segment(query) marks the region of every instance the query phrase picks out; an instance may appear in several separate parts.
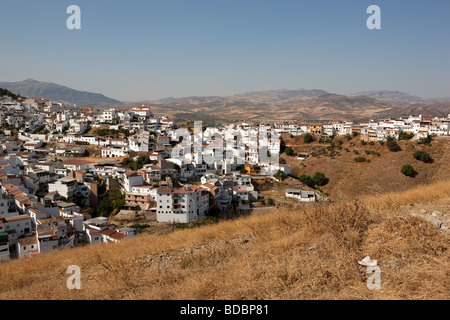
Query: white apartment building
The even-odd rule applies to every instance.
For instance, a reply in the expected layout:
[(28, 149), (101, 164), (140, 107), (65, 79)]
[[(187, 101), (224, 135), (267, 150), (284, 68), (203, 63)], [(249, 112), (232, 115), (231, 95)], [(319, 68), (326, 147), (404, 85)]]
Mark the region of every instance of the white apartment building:
[(128, 193), (132, 193), (132, 188), (136, 186), (141, 186), (144, 184), (143, 181), (143, 177), (136, 172), (134, 171), (128, 171), (124, 174), (123, 178), (123, 182), (122, 186), (124, 191)]
[(137, 115), (138, 115), (139, 119), (144, 119), (148, 117), (152, 117), (154, 116), (152, 112), (151, 111), (149, 106), (141, 105), (143, 106), (136, 107), (131, 110), (131, 112)]
[(102, 159), (103, 158), (110, 158), (123, 157), (128, 155), (128, 151), (127, 148), (117, 147), (111, 147), (109, 148), (103, 148), (101, 152)]
[(116, 119), (117, 115), (116, 109), (112, 108), (108, 109), (110, 110), (104, 110), (101, 117), (101, 122), (112, 122)]
[(203, 188), (191, 188), (178, 189), (159, 188), (157, 192), (157, 222), (182, 223), (188, 223), (197, 221), (207, 213), (209, 208), (209, 192)]

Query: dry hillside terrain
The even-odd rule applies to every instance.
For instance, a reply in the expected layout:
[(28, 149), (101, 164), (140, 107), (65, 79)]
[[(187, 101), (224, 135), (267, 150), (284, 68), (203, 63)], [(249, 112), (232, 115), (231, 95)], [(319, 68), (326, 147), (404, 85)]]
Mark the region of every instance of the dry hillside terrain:
[[(392, 191), (403, 191), (415, 186), (425, 185), (436, 182), (450, 180), (450, 138), (445, 137), (435, 138), (430, 146), (420, 145), (414, 141), (398, 141), (401, 151), (391, 153), (385, 144), (381, 145), (377, 142), (372, 146), (368, 144), (363, 145), (357, 136), (348, 142), (345, 138), (339, 138), (335, 140), (335, 156), (331, 156), (327, 148), (331, 144), (321, 143), (304, 143), (303, 136), (297, 136), (285, 141), (287, 146), (291, 146), (296, 154), (303, 153), (310, 153), (309, 157), (305, 161), (298, 160), (296, 156), (281, 155), (291, 167), (293, 176), (297, 177), (302, 174), (312, 175), (316, 172), (323, 172), (329, 179), (329, 183), (320, 189), (335, 201), (352, 199), (357, 196), (381, 194)], [(418, 150), (424, 150), (433, 158), (433, 163), (426, 163), (416, 160), (412, 155)], [(401, 167), (406, 164), (411, 164), (418, 174), (413, 178), (401, 174)], [(357, 157), (364, 157), (371, 162), (358, 163), (353, 160)], [(336, 148), (338, 140), (343, 142), (341, 151)], [(319, 155), (322, 148), (326, 150), (327, 154)], [(312, 152), (316, 152), (318, 157), (311, 156)], [(367, 149), (372, 154), (365, 154)], [(353, 151), (357, 149), (358, 155)]]
[[(119, 244), (105, 244), (65, 250), (26, 260), (15, 260), (0, 265), (0, 299), (89, 299), (94, 300), (117, 299), (182, 299), (195, 300), (218, 299), (296, 299), (449, 299), (450, 285), (449, 233), (450, 193), (450, 182), (446, 181), (397, 193), (363, 197), (356, 201), (352, 200), (329, 204), (321, 204), (302, 210), (287, 207), (194, 229), (181, 230), (165, 235), (142, 235)], [(357, 262), (367, 256), (377, 261), (381, 271), (381, 285), (379, 290), (370, 290), (367, 286), (367, 269)], [(66, 285), (69, 275), (65, 272), (71, 264), (81, 268), (81, 290), (68, 290)], [(436, 225), (434, 218), (441, 222)]]
[(332, 94), (322, 90), (301, 90), (272, 90), (220, 97), (216, 96), (200, 96), (177, 98), (171, 98), (155, 101), (127, 102), (126, 106), (131, 107), (143, 104), (151, 106), (152, 110), (157, 113), (168, 113), (176, 118), (187, 119), (186, 114), (190, 114), (198, 120), (209, 121), (214, 117), (218, 122), (225, 123), (232, 121), (272, 121), (287, 120), (304, 121), (321, 119), (326, 120), (351, 120), (374, 119), (397, 117), (413, 114), (420, 114), (444, 117), (450, 113), (450, 100), (425, 100), (398, 92), (362, 95), (348, 95)]

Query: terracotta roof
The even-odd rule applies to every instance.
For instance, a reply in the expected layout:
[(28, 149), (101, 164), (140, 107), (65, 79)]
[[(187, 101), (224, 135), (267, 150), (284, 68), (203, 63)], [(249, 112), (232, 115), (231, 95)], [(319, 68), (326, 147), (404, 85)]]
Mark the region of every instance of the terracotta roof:
[(67, 160), (62, 162), (64, 163), (62, 164), (67, 165), (84, 165), (94, 163), (89, 161), (83, 160)]
[(118, 232), (114, 229), (108, 229), (101, 231), (101, 234), (104, 235), (109, 236), (116, 232)]
[(27, 195), (20, 195), (16, 197), (15, 196), (15, 200), (19, 201), (19, 202), (24, 200), (29, 198), (28, 197)]
[(18, 241), (21, 246), (26, 245), (37, 244), (37, 240), (36, 236), (28, 236), (30, 237), (26, 237), (19, 239), (18, 240)]
[(116, 232), (112, 234), (111, 233), (110, 238), (113, 238), (115, 240), (119, 240), (119, 241), (126, 237), (126, 235), (120, 232)]

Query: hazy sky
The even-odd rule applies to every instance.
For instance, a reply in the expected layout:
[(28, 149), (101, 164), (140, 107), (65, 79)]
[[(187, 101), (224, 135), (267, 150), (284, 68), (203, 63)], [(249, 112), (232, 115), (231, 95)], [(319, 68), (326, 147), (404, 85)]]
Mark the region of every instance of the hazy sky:
[[(19, 81), (29, 78), (62, 84), (75, 89), (101, 93), (119, 100), (138, 100), (199, 95), (226, 95), (270, 89), (321, 89), (342, 94), (370, 90), (400, 90), (426, 98), (450, 96), (450, 0), (388, 0), (336, 0), (332, 1), (270, 0), (75, 0), (0, 0), (0, 41), (0, 81)], [(67, 30), (67, 7), (71, 4), (81, 7), (81, 30)], [(381, 30), (369, 30), (366, 25), (368, 7), (374, 4), (381, 8)]]

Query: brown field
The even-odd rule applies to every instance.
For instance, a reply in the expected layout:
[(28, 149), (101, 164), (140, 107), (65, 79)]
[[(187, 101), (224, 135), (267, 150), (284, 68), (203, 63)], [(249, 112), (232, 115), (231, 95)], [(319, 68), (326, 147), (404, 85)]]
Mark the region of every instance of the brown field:
[[(11, 261), (0, 266), (0, 299), (90, 299), (94, 300), (115, 299), (184, 299), (195, 300), (218, 299), (296, 299), (450, 299), (450, 284), (449, 233), (418, 217), (414, 217), (404, 210), (405, 206), (425, 206), (438, 203), (448, 219), (450, 204), (450, 181), (416, 187), (406, 191), (361, 197), (358, 201), (350, 200), (332, 204), (319, 204), (301, 211), (287, 206), (262, 214), (253, 215), (195, 229), (180, 230), (166, 235), (142, 235), (119, 244), (107, 244), (71, 249), (20, 261)], [(369, 290), (366, 285), (367, 278), (366, 269), (356, 262), (367, 256), (377, 260), (381, 271), (381, 290)], [(81, 290), (68, 290), (66, 286), (68, 275), (66, 271), (71, 264), (81, 267)]]

